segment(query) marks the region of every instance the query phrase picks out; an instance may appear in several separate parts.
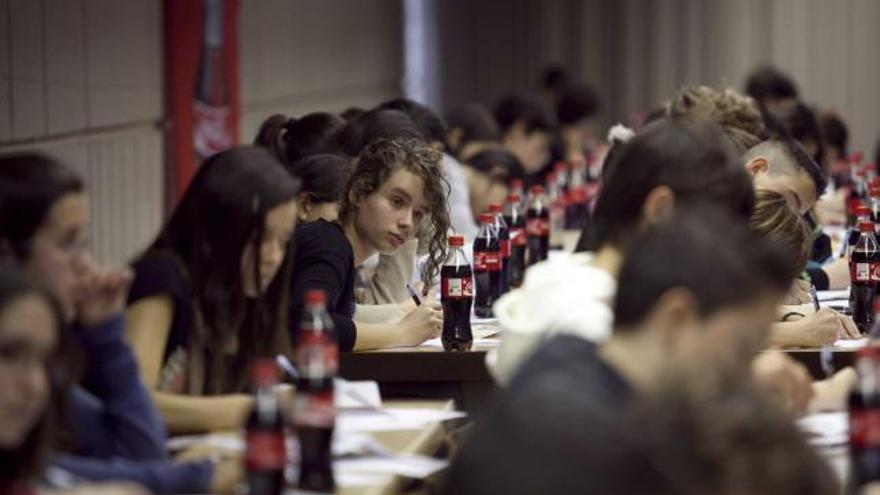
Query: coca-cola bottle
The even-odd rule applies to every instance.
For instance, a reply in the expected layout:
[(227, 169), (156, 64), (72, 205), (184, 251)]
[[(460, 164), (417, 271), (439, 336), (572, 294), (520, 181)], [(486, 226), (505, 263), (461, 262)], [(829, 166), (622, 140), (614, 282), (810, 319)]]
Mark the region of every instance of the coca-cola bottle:
[(449, 253), (441, 270), (441, 300), (443, 312), (443, 328), (441, 339), (445, 351), (466, 351), (471, 349), (473, 338), (470, 320), (471, 309), (474, 300), (473, 275), (471, 267), (463, 251), (464, 237), (460, 235), (453, 235), (448, 238)]
[(287, 464), (286, 438), (285, 425), (274, 390), (279, 378), (279, 371), (272, 359), (258, 359), (251, 365), (251, 381), (255, 388), (255, 397), (254, 406), (245, 424), (245, 463), (246, 477), (249, 495), (281, 495), (285, 487), (285, 468)]
[(494, 226), (499, 239), (502, 260), (501, 281), (500, 294), (502, 295), (508, 291), (510, 286), (509, 278), (511, 250), (510, 234), (508, 226), (503, 217), (503, 208), (501, 204), (495, 203), (489, 204), (489, 212), (493, 214), (495, 218), (495, 222)]
[(871, 217), (872, 213), (871, 208), (861, 203), (856, 206), (855, 211), (856, 222), (853, 227), (854, 228), (849, 229), (846, 235), (846, 249), (845, 253), (848, 258), (851, 254), (860, 237), (861, 233), (859, 232), (858, 225), (865, 222), (872, 222)]
[(849, 420), (850, 482), (853, 494), (859, 488), (871, 482), (880, 481), (880, 347), (870, 345), (857, 351), (855, 363), (858, 376), (857, 385), (851, 390), (848, 398)]
[(479, 216), (481, 227), (473, 245), (475, 290), (474, 312), (477, 317), (486, 318), (493, 316), (492, 306), (500, 296), (502, 262), (500, 242), (494, 227), (496, 217), (490, 213), (484, 213)]
[(862, 333), (868, 333), (873, 325), (874, 319), (873, 309), (877, 282), (880, 278), (880, 273), (876, 272), (880, 264), (878, 246), (875, 238), (873, 222), (867, 221), (859, 224), (860, 237), (850, 257), (851, 291), (852, 316), (855, 323)]
[(535, 185), (530, 189), (531, 195), (526, 216), (526, 227), (528, 239), (528, 265), (530, 266), (534, 264), (547, 259), (549, 248), (550, 225), (549, 218), (549, 210), (543, 186), (539, 185)]
[(520, 210), (525, 211), (527, 207), (526, 200), (526, 196), (524, 186), (524, 181), (521, 179), (511, 179), (510, 184), (510, 193), (517, 195), (520, 199)]
[(876, 180), (869, 186), (869, 192), (871, 215), (871, 221), (875, 223), (875, 229), (879, 220), (880, 222), (880, 184)]
[(568, 202), (566, 210), (566, 219), (565, 223), (567, 229), (583, 229), (586, 225), (589, 215), (589, 199), (590, 191), (589, 174), (586, 162), (581, 159), (572, 163), (572, 168), (568, 194)]
[(561, 234), (565, 227), (566, 197), (563, 190), (559, 187), (556, 172), (551, 172), (548, 177), (546, 190), (549, 209), (550, 235), (550, 241), (555, 248), (561, 248)]
[(332, 469), (332, 439), (335, 423), (334, 394), (334, 381), (338, 368), (338, 349), (333, 324), (326, 309), (326, 294), (320, 290), (308, 290), (305, 295), (305, 308), (300, 325), (295, 354), (300, 376), (298, 380), (294, 404), (293, 417), (300, 448), (300, 464), (298, 488), (315, 492), (333, 492), (336, 487)]
[(195, 152), (200, 159), (204, 159), (216, 153), (229, 148), (235, 143), (227, 120), (230, 100), (227, 85), (224, 53), (224, 0), (203, 0), (203, 38), (195, 85), (192, 129)]
[(508, 267), (509, 287), (518, 287), (522, 284), (526, 267), (526, 252), (528, 243), (527, 238), (525, 217), (521, 208), (521, 198), (516, 194), (509, 194), (506, 201), (504, 215), (504, 219), (509, 228), (510, 244), (510, 255)]

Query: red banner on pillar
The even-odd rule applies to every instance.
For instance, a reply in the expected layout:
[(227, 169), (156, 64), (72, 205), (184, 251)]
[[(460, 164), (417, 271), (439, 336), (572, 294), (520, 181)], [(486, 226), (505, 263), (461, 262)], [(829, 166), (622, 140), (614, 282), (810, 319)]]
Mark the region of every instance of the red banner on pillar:
[(211, 155), (234, 146), (238, 142), (240, 109), (238, 71), (238, 39), (237, 32), (238, 0), (165, 0), (165, 36), (166, 102), (170, 125), (167, 135), (169, 190), (169, 199), (173, 202), (182, 195), (200, 162)]

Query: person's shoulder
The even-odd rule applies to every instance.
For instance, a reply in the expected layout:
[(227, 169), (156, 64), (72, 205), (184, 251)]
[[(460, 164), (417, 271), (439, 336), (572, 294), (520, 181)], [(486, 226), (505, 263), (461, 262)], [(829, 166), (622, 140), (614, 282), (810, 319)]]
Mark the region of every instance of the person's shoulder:
[(143, 298), (164, 293), (168, 293), (175, 297), (183, 297), (188, 290), (188, 279), (185, 266), (180, 258), (170, 251), (160, 250), (150, 250), (137, 259), (131, 266), (135, 273), (134, 280), (129, 295), (129, 302), (133, 302)]
[(294, 241), (296, 248), (300, 252), (294, 254), (302, 254), (316, 252), (323, 252), (339, 254), (353, 258), (353, 252), (350, 243), (340, 225), (334, 222), (330, 222), (321, 219), (314, 221), (301, 224), (296, 227), (294, 235)]

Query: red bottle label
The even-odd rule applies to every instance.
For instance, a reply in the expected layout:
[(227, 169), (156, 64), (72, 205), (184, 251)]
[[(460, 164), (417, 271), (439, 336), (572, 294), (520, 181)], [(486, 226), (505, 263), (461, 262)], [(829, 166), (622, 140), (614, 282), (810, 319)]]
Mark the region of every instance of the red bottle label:
[(248, 431), (245, 436), (246, 445), (245, 462), (247, 469), (252, 470), (273, 470), (284, 469), (287, 462), (287, 457), (284, 431)]
[(880, 263), (862, 262), (851, 262), (850, 265), (851, 282), (865, 283), (875, 281), (880, 281)]
[(538, 218), (534, 218), (527, 221), (527, 230), (528, 236), (537, 237), (548, 237), (550, 233), (550, 227), (548, 219)]
[(522, 228), (517, 228), (515, 229), (510, 229), (510, 243), (514, 246), (526, 246), (528, 242), (527, 237), (526, 231)]
[(880, 447), (880, 410), (852, 410), (849, 417), (850, 435), (850, 446), (856, 448), (861, 448)]
[(443, 278), (441, 281), (441, 299), (464, 299), (473, 297), (473, 279), (469, 277), (465, 278)]
[(310, 393), (309, 392), (297, 393), (294, 399), (294, 421), (297, 427), (333, 428), (335, 421), (335, 414), (333, 394), (332, 390)]
[(338, 348), (326, 332), (319, 332), (305, 329), (301, 329), (298, 345), (296, 351), (296, 360), (300, 373), (303, 378), (319, 379), (330, 376), (335, 376), (338, 369)]
[(497, 252), (474, 252), (474, 269), (480, 271), (500, 271), (502, 266), (502, 258), (500, 252), (496, 251)]
[(501, 255), (503, 259), (510, 258), (511, 256), (511, 240), (500, 240), (501, 250)]

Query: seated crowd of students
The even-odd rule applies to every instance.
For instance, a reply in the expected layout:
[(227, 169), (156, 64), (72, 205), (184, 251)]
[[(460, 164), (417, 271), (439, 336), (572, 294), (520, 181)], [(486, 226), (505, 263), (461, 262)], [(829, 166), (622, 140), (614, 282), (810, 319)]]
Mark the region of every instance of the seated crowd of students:
[[(0, 485), (0, 492), (171, 493), (231, 492), (242, 479), (240, 459), (217, 456), (183, 461), (170, 458), (165, 445), (169, 435), (238, 429), (253, 406), (246, 371), (253, 359), (291, 354), (306, 291), (323, 289), (342, 352), (418, 345), (439, 334), (444, 318), (434, 292), (451, 232), (476, 237), (479, 215), (509, 196), (512, 183), (542, 184), (559, 161), (584, 163), (601, 185), (576, 251), (530, 267), (522, 286), (507, 293), (494, 305), (503, 340), (486, 361), (502, 390), (456, 456), (443, 489), (448, 493), (704, 493), (824, 494), (838, 491), (836, 479), (798, 433), (791, 419), (809, 410), (841, 407), (855, 377), (851, 369), (814, 384), (803, 366), (767, 347), (824, 345), (861, 335), (849, 317), (827, 308), (790, 317), (790, 307), (810, 301), (809, 287), (844, 288), (850, 281), (845, 261), (833, 260), (820, 225), (834, 221), (839, 196), (819, 202), (829, 185), (847, 174), (830, 166), (846, 156), (846, 127), (838, 116), (812, 114), (786, 76), (764, 68), (750, 80), (747, 97), (730, 88), (683, 87), (634, 131), (614, 132), (610, 143), (601, 142), (592, 122), (600, 108), (597, 93), (556, 70), (547, 75), (542, 93), (510, 92), (489, 109), (474, 102), (455, 108), (446, 117), (410, 99), (393, 99), (371, 109), (267, 118), (251, 146), (236, 147), (205, 160), (154, 241), (134, 256), (128, 269), (93, 262), (84, 241), (89, 221), (88, 190), (71, 167), (47, 155), (29, 151), (0, 155)], [(425, 304), (413, 303), (407, 285), (419, 288)]]

